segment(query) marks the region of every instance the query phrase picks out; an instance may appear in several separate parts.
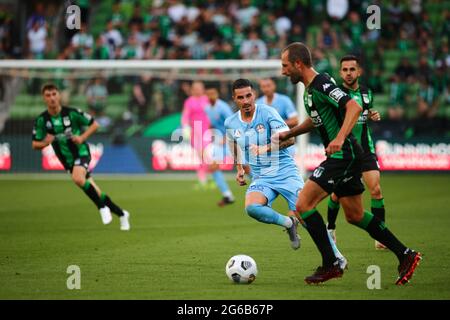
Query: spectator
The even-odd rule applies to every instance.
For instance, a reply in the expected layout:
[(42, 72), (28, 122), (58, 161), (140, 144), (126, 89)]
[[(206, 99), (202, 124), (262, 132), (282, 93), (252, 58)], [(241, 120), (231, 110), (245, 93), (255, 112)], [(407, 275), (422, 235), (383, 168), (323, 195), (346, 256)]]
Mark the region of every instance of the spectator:
[(102, 35), (104, 43), (108, 46), (109, 50), (109, 55), (111, 59), (114, 59), (115, 57), (116, 48), (118, 48), (122, 45), (123, 41), (122, 35), (121, 34), (118, 30), (114, 28), (112, 21), (107, 22), (107, 28), (106, 32)]
[(329, 60), (321, 49), (315, 49), (313, 52), (314, 63), (314, 67), (317, 72), (322, 73), (326, 73), (332, 76), (332, 67)]
[(421, 77), (420, 82), (420, 86), (418, 91), (417, 104), (417, 118), (432, 118), (436, 117), (438, 111), (439, 105), (439, 93), (435, 90), (426, 77)]
[(122, 30), (122, 29), (125, 25), (125, 18), (122, 12), (121, 11), (121, 0), (115, 0), (113, 4), (112, 11), (112, 15), (110, 20), (112, 23), (114, 29)]
[(165, 54), (165, 49), (160, 43), (159, 32), (154, 32), (151, 36), (148, 42), (145, 47), (144, 58), (145, 59), (163, 59), (163, 58)]
[(305, 42), (305, 35), (302, 28), (300, 24), (296, 23), (295, 23), (292, 28), (291, 32), (288, 34), (289, 38), (288, 37), (288, 42)]
[(26, 25), (27, 32), (28, 31), (35, 27), (36, 22), (38, 26), (38, 28), (45, 27), (46, 27), (46, 21), (44, 13), (45, 13), (45, 8), (43, 3), (41, 2), (37, 2), (35, 6), (35, 10), (32, 15), (28, 18)]
[(331, 27), (330, 23), (326, 20), (322, 22), (321, 28), (318, 33), (317, 36), (317, 46), (323, 50), (332, 50), (339, 49), (339, 47), (338, 38), (336, 33)]
[(141, 7), (138, 3), (136, 3), (133, 9), (133, 13), (128, 23), (129, 28), (133, 26), (133, 25), (138, 26), (139, 29), (142, 29), (144, 20), (143, 20), (141, 12), (142, 8)]
[(87, 32), (87, 26), (85, 23), (81, 23), (81, 27), (79, 32), (74, 35), (71, 41), (71, 45), (76, 59), (88, 59), (92, 56), (92, 52), (94, 43), (93, 36)]
[(404, 82), (412, 82), (416, 72), (415, 68), (411, 65), (410, 61), (408, 58), (404, 57), (403, 59), (402, 57), (400, 64), (396, 67), (395, 72), (395, 74), (399, 77), (399, 81)]
[(122, 48), (121, 49), (120, 57), (123, 59), (142, 59), (144, 55), (144, 52), (142, 47), (138, 42), (135, 35), (134, 34), (130, 34), (127, 41), (127, 45), (126, 45)]
[(241, 46), (240, 52), (242, 59), (266, 59), (268, 53), (266, 44), (260, 39), (258, 33), (253, 30), (249, 32), (249, 39), (244, 40)]
[(388, 114), (390, 120), (399, 121), (402, 119), (405, 114), (405, 108), (406, 88), (406, 84), (400, 80), (400, 76), (396, 75), (393, 75), (390, 80), (390, 87), (389, 85), (390, 92), (390, 96)]
[(241, 0), (241, 6), (236, 11), (234, 15), (240, 25), (245, 28), (245, 27), (249, 26), (251, 21), (254, 16), (259, 14), (259, 9), (251, 5), (251, 1), (249, 0)]
[(110, 118), (105, 115), (105, 111), (107, 103), (108, 92), (103, 78), (101, 76), (97, 76), (86, 88), (86, 94), (89, 112), (94, 116), (101, 126), (106, 130), (110, 126), (111, 122)]
[(109, 48), (106, 44), (104, 39), (101, 35), (97, 37), (94, 50), (93, 49), (92, 59), (94, 59), (105, 60), (110, 59), (110, 53)]
[(355, 11), (353, 11), (349, 13), (349, 21), (346, 27), (347, 34), (349, 35), (350, 45), (350, 50), (353, 52), (360, 52), (362, 48), (362, 41), (364, 32), (364, 28), (361, 22), (361, 20), (359, 14)]
[(138, 77), (137, 77), (135, 82), (133, 86), (132, 95), (128, 105), (129, 112), (131, 113), (132, 117), (134, 123), (145, 124), (148, 122), (148, 114), (149, 108), (153, 94), (153, 84), (151, 75), (149, 73), (145, 73)]
[(45, 24), (41, 24), (38, 20), (35, 20), (31, 29), (28, 31), (28, 35), (30, 58), (35, 59), (43, 59), (47, 44), (47, 32)]

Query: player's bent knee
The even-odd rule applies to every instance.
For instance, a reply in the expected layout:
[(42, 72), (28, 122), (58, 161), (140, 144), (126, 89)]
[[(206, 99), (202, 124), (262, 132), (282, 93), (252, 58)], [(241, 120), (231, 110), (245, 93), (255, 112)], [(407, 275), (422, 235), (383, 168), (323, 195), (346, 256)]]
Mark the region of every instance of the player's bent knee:
[(346, 212), (345, 217), (347, 222), (351, 224), (358, 224), (363, 218), (363, 214), (355, 213), (347, 214)]
[(77, 186), (82, 187), (83, 187), (86, 181), (85, 177), (81, 176), (72, 176), (72, 179)]
[(296, 204), (296, 211), (301, 214), (302, 213), (309, 211), (315, 208), (315, 206), (313, 203), (305, 201), (303, 201), (299, 199), (299, 200)]

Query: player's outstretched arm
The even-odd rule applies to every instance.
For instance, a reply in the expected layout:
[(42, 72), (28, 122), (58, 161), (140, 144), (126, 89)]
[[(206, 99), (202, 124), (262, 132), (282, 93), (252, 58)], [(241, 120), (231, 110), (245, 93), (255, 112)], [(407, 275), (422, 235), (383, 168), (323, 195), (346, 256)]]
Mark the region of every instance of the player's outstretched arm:
[(345, 108), (346, 106), (346, 111), (343, 123), (335, 139), (331, 141), (328, 145), (326, 149), (326, 154), (330, 155), (341, 150), (343, 144), (347, 136), (349, 135), (357, 121), (362, 110), (362, 108), (355, 100), (351, 99), (346, 103)]
[(80, 144), (84, 142), (94, 133), (98, 130), (99, 126), (98, 122), (96, 121), (94, 121), (86, 130), (82, 135), (78, 136), (72, 136), (72, 141), (77, 144)]
[(254, 157), (255, 156), (256, 156), (264, 154), (273, 151), (281, 150), (289, 147), (295, 144), (295, 138), (290, 138), (286, 140), (281, 141), (275, 136), (279, 136), (280, 133), (275, 133), (271, 138), (271, 143), (266, 145), (259, 146), (254, 144), (250, 146), (250, 151)]
[(272, 138), (272, 142), (274, 143), (278, 143), (277, 139), (279, 139), (280, 144), (283, 141), (287, 140), (299, 135), (307, 133), (313, 130), (314, 126), (311, 118), (307, 118), (306, 120), (301, 123), (301, 124), (294, 127), (287, 131), (283, 132), (281, 132), (277, 135), (273, 135)]

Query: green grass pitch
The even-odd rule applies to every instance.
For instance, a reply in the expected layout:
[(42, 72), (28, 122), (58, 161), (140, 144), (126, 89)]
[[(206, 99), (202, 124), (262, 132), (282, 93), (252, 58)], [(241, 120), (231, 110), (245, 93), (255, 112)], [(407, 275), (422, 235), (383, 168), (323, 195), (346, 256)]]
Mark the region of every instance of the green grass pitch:
[[(131, 212), (131, 232), (120, 231), (117, 218), (108, 226), (102, 226), (99, 214), (89, 199), (68, 180), (11, 180), (4, 176), (0, 182), (0, 299), (450, 299), (450, 176), (446, 174), (395, 175), (382, 174), (382, 184), (387, 212), (387, 224), (405, 244), (423, 252), (423, 259), (410, 284), (402, 287), (395, 286), (397, 260), (391, 252), (375, 251), (373, 240), (363, 231), (346, 223), (341, 212), (338, 218), (337, 227), (338, 246), (349, 261), (349, 269), (342, 278), (316, 286), (309, 286), (302, 280), (320, 264), (320, 256), (307, 232), (301, 228), (302, 248), (296, 251), (291, 250), (287, 236), (280, 227), (259, 223), (245, 215), (243, 202), (245, 190), (231, 183), (238, 200), (235, 204), (224, 208), (217, 208), (218, 190), (194, 191), (193, 181), (117, 180), (97, 178), (98, 184), (120, 205)], [(260, 272), (252, 285), (234, 285), (225, 276), (225, 264), (231, 256), (240, 253), (251, 255), (256, 261)], [(68, 290), (66, 284), (69, 275), (66, 268), (71, 265), (78, 265), (81, 271), (81, 290)], [(368, 290), (367, 284), (369, 265), (378, 265), (381, 271), (381, 289)], [(278, 198), (274, 207), (284, 212), (287, 206)], [(321, 214), (326, 217), (325, 200), (319, 207)], [(369, 207), (369, 195), (365, 193), (365, 205)]]

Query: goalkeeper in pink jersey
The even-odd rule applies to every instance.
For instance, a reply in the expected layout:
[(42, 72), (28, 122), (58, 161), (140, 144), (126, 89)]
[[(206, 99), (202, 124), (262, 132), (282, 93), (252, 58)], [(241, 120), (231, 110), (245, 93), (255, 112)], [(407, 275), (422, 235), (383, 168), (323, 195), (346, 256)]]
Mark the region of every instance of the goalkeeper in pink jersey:
[(210, 127), (210, 122), (208, 116), (205, 111), (206, 106), (208, 106), (209, 101), (206, 95), (203, 83), (198, 81), (192, 82), (191, 92), (191, 96), (186, 99), (183, 106), (181, 122), (183, 129), (183, 136), (186, 138), (190, 138), (191, 145), (198, 155), (200, 159), (200, 163), (197, 172), (198, 178), (201, 186), (206, 186), (208, 169), (208, 165), (204, 160), (204, 151), (210, 142), (211, 140), (211, 135), (208, 130)]

